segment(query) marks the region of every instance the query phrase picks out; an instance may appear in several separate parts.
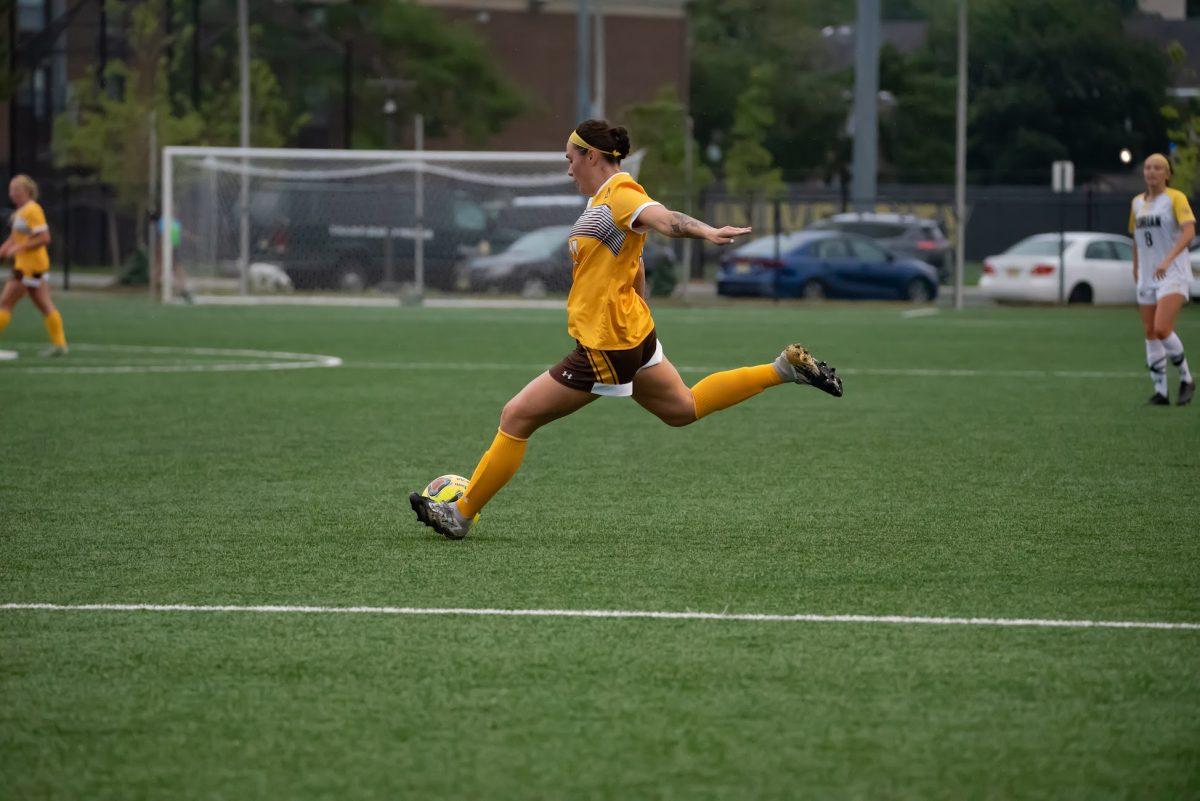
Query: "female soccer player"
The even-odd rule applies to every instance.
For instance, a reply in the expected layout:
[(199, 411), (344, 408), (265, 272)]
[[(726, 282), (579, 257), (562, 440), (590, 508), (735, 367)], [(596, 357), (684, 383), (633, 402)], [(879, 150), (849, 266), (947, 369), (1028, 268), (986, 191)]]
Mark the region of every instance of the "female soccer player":
[(543, 425), (577, 411), (601, 396), (631, 397), (670, 426), (684, 426), (787, 381), (811, 385), (839, 397), (843, 386), (833, 369), (815, 359), (800, 344), (789, 345), (773, 362), (712, 374), (689, 389), (662, 350), (649, 309), (639, 290), (645, 284), (641, 254), (647, 232), (653, 230), (672, 237), (691, 237), (726, 246), (752, 229), (726, 226), (718, 229), (656, 203), (618, 164), (631, 150), (627, 130), (600, 120), (586, 120), (571, 133), (566, 146), (567, 172), (582, 194), (591, 198), (567, 239), (573, 265), (573, 282), (567, 301), (568, 331), (578, 346), (559, 363), (534, 379), (504, 406), (497, 435), (480, 460), (462, 497), (455, 502), (437, 503), (413, 492), (409, 500), (419, 520), (451, 540), (465, 537), (479, 511), (518, 470), (529, 437)]
[(68, 351), (61, 315), (51, 300), (46, 274), (49, 269), (48, 245), (51, 239), (43, 210), (36, 200), (38, 192), (36, 183), (27, 175), (17, 175), (9, 183), (9, 197), (17, 208), (12, 217), (12, 232), (0, 247), (0, 259), (14, 259), (14, 267), (11, 277), (6, 281), (0, 294), (0, 333), (4, 330), (11, 320), (13, 306), (27, 293), (44, 317), (44, 323), (52, 345), (44, 354), (51, 356), (65, 355)]
[(1182, 342), (1174, 330), (1177, 315), (1189, 296), (1190, 265), (1188, 247), (1195, 234), (1195, 218), (1184, 193), (1167, 186), (1172, 172), (1170, 161), (1162, 154), (1153, 154), (1145, 160), (1143, 169), (1146, 191), (1133, 198), (1129, 226), (1136, 243), (1133, 262), (1133, 275), (1137, 288), (1137, 298), (1145, 335), (1146, 356), (1155, 392), (1148, 401), (1151, 405), (1169, 405), (1166, 366), (1167, 358), (1180, 370), (1180, 387), (1176, 405), (1184, 406), (1190, 402), (1195, 392), (1195, 383), (1188, 366)]

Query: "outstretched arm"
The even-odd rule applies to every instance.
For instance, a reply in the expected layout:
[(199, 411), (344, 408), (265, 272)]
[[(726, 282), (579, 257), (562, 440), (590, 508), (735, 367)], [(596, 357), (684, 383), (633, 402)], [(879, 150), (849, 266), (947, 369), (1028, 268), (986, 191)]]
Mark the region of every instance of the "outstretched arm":
[(750, 233), (752, 229), (748, 227), (740, 227), (726, 226), (718, 229), (680, 212), (672, 211), (660, 205), (646, 207), (637, 218), (637, 225), (649, 228), (669, 237), (702, 239), (720, 245), (733, 243), (737, 237)]

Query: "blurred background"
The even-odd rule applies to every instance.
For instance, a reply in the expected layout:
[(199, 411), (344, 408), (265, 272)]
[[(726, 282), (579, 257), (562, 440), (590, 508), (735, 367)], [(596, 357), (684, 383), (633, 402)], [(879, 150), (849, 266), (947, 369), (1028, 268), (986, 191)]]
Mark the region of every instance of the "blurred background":
[[(984, 258), (1030, 235), (1059, 229), (1123, 233), (1144, 156), (1158, 150), (1172, 155), (1176, 187), (1191, 195), (1196, 177), (1200, 100), (1200, 2), (1189, 0), (652, 0), (246, 0), (244, 28), (237, 0), (3, 0), (0, 4), (0, 160), (6, 174), (27, 173), (37, 178), (55, 239), (51, 258), (65, 272), (144, 283), (162, 204), (161, 148), (237, 146), (241, 140), (240, 102), (248, 87), (248, 142), (260, 148), (561, 153), (566, 134), (586, 116), (607, 117), (632, 131), (638, 177), (655, 198), (719, 224), (753, 223), (760, 232), (788, 234), (841, 220), (841, 228), (933, 266), (941, 283), (950, 282), (959, 227), (955, 204), (955, 108), (959, 13), (967, 8), (966, 281), (977, 281)], [(552, 245), (575, 217), (570, 184), (549, 181), (562, 166), (550, 159), (514, 172), (481, 156), (443, 188), (429, 174), (429, 209), (416, 234), (412, 196), (378, 200), (405, 170), (380, 167), (367, 192), (333, 185), (350, 174), (321, 165), (274, 161), (243, 196), (233, 169), (202, 198), (193, 183), (194, 216), (176, 215), (178, 248), (204, 239), (209, 249), (186, 263), (195, 277), (229, 278), (252, 262), (273, 264), (294, 288), (365, 289), (409, 280), (416, 240), (428, 243), (430, 289), (540, 292), (563, 289), (523, 267), (521, 281), (476, 281), (477, 276), (515, 270), (494, 265), (498, 255), (558, 263)], [(653, 246), (660, 295), (678, 291), (679, 283), (717, 278), (718, 254), (666, 241)], [(1052, 191), (1051, 163), (1070, 160), (1075, 174), (1069, 192)], [(250, 253), (236, 253), (240, 217), (248, 218)], [(348, 166), (358, 176), (390, 161), (376, 159)], [(314, 261), (329, 274), (312, 277)]]

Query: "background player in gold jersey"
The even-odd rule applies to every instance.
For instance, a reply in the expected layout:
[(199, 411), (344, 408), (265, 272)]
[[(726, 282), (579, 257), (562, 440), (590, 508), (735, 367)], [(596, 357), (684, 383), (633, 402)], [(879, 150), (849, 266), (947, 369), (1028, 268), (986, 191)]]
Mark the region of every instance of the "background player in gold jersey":
[(43, 315), (46, 329), (52, 344), (46, 355), (66, 355), (67, 347), (62, 318), (52, 301), (46, 276), (50, 267), (47, 247), (51, 239), (44, 212), (36, 200), (38, 192), (36, 183), (27, 175), (17, 175), (9, 184), (9, 197), (17, 208), (11, 219), (12, 233), (0, 246), (0, 259), (12, 259), (14, 263), (13, 271), (0, 292), (0, 333), (4, 330), (11, 320), (13, 306), (27, 293)]
[(601, 396), (629, 397), (671, 426), (685, 426), (785, 382), (809, 384), (840, 397), (843, 385), (832, 368), (814, 359), (801, 345), (790, 345), (773, 362), (716, 373), (689, 388), (663, 353), (650, 312), (640, 290), (645, 285), (641, 251), (650, 229), (671, 237), (691, 237), (726, 246), (752, 229), (735, 227), (715, 228), (655, 202), (618, 164), (631, 150), (627, 131), (601, 120), (587, 120), (572, 131), (565, 149), (569, 175), (589, 202), (569, 234), (573, 281), (567, 302), (568, 330), (578, 346), (558, 364), (532, 381), (504, 406), (495, 438), (479, 462), (461, 499), (443, 504), (412, 493), (409, 500), (419, 520), (452, 540), (465, 537), (477, 513), (518, 470), (529, 438), (539, 427), (578, 410)]

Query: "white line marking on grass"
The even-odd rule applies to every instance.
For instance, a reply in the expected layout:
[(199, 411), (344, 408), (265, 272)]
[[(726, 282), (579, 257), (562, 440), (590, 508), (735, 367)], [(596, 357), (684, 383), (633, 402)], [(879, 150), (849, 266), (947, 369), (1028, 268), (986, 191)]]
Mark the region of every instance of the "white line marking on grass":
[[(120, 365), (102, 365), (70, 364), (70, 356), (65, 357), (67, 364), (59, 361), (52, 365), (5, 368), (5, 372), (56, 374), (112, 374), (265, 371), (336, 367), (343, 365), (340, 358), (327, 355), (261, 350), (194, 347), (110, 345), (80, 343), (71, 343), (72, 351), (89, 353), (148, 354), (179, 356), (214, 357), (244, 359), (248, 361), (223, 362), (179, 361), (172, 363), (132, 363)], [(17, 343), (19, 347), (38, 347), (31, 343)]]
[(390, 607), (350, 607), (263, 605), (115, 604), (0, 603), (0, 610), (15, 611), (241, 613), (276, 614), (343, 614), (409, 616), (462, 616), (479, 617), (704, 620), (745, 622), (823, 623), (1060, 628), (1149, 629), (1164, 630), (1200, 630), (1200, 623), (1187, 622), (1029, 619), (1025, 618), (974, 618), (905, 616), (901, 615), (737, 614), (682, 611), (456, 608)]
[(927, 307), (908, 310), (901, 313), (902, 318), (915, 318), (931, 316), (939, 314), (939, 309), (935, 307)]
[[(1116, 379), (1144, 378), (1144, 372), (1120, 371), (1026, 370), (993, 370), (938, 368), (839, 368), (839, 374), (850, 375), (913, 377), (1032, 378), (1099, 379), (1111, 380)], [(553, 365), (545, 364), (428, 362), (386, 362), (350, 361), (343, 365), (348, 368), (391, 370), (451, 370), (458, 371), (481, 370), (504, 371), (544, 371)], [(728, 367), (675, 365), (678, 372), (707, 374), (729, 369)]]

